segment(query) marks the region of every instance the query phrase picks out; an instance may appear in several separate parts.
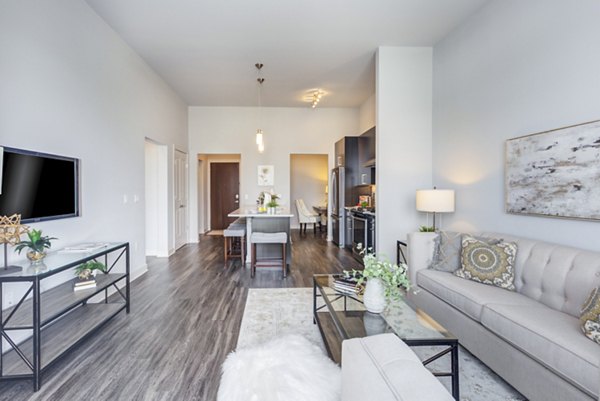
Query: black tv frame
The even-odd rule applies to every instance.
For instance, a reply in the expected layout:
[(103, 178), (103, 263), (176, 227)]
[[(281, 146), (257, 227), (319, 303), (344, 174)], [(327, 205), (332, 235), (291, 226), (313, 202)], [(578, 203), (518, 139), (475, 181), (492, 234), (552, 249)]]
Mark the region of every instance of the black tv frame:
[[(81, 198), (80, 193), (81, 189), (80, 182), (80, 160), (76, 158), (57, 155), (40, 152), (8, 147), (0, 145), (5, 154), (8, 150), (8, 152), (32, 156), (35, 156), (73, 162), (75, 167), (75, 181), (74, 183), (76, 187), (74, 192), (75, 194), (75, 213), (52, 216), (26, 219), (22, 219), (20, 223), (32, 223), (55, 220), (76, 217), (80, 217), (81, 213), (80, 200)], [(2, 177), (0, 177), (0, 184), (2, 181)], [(0, 172), (4, 173), (0, 167)]]

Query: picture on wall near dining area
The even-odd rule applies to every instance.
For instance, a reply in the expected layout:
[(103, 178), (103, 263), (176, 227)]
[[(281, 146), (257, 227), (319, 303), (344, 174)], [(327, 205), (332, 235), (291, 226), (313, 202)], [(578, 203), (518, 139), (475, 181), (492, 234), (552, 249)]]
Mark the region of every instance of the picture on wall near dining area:
[(505, 175), (506, 209), (508, 213), (600, 220), (600, 136), (600, 120), (588, 123), (572, 126), (512, 139), (506, 141), (506, 162)]
[(274, 165), (258, 165), (258, 186), (274, 186)]

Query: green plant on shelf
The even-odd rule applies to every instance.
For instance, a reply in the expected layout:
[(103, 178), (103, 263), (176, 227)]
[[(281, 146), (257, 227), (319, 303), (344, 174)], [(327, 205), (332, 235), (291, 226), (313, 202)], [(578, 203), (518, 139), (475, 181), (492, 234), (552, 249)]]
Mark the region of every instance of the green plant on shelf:
[(420, 232), (435, 232), (435, 228), (431, 226), (420, 226), (419, 231)]
[(75, 275), (81, 280), (85, 280), (89, 279), (94, 273), (94, 271), (98, 271), (102, 273), (106, 273), (106, 267), (103, 263), (95, 261), (96, 260), (92, 260), (82, 264), (75, 268)]
[(271, 208), (275, 208), (279, 206), (276, 200), (274, 199), (271, 200), (271, 201), (267, 203), (267, 207)]
[(16, 245), (15, 250), (21, 255), (22, 250), (28, 248), (27, 256), (29, 260), (33, 263), (37, 263), (41, 261), (46, 255), (46, 250), (51, 248), (51, 241), (57, 239), (56, 237), (43, 236), (41, 230), (33, 229), (27, 232), (28, 240), (21, 241)]

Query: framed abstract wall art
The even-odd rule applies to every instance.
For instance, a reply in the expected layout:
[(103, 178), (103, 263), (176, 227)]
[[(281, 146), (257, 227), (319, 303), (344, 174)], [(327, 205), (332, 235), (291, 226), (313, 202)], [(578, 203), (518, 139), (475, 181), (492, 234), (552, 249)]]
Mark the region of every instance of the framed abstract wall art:
[(600, 220), (600, 120), (587, 123), (548, 131), (512, 139), (506, 141), (505, 193), (506, 197), (506, 212), (515, 214), (537, 215), (581, 219)]
[(274, 186), (274, 165), (258, 165), (258, 186)]

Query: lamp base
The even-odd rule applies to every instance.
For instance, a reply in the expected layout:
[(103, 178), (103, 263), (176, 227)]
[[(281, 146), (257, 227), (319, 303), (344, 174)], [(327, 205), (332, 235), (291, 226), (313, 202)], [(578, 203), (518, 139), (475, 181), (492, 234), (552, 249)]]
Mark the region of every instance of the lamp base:
[(11, 266), (7, 266), (0, 268), (0, 276), (3, 275), (10, 274), (22, 271), (24, 269), (20, 266), (17, 266), (13, 265)]

